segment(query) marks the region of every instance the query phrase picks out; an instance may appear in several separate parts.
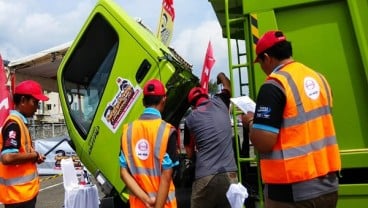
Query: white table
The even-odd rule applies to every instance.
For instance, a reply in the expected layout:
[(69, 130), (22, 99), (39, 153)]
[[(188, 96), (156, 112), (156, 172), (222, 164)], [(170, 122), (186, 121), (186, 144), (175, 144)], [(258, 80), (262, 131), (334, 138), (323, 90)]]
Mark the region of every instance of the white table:
[(97, 185), (80, 185), (80, 186), (65, 190), (64, 207), (67, 208), (99, 208), (99, 201), (98, 190), (96, 186)]

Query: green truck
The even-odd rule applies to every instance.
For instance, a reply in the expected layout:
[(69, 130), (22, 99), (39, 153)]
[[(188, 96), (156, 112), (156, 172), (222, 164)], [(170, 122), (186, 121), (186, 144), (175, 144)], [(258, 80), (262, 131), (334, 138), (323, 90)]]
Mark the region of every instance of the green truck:
[[(185, 97), (190, 89), (198, 83), (198, 78), (192, 74), (190, 65), (171, 49), (162, 44), (153, 34), (126, 14), (113, 0), (99, 0), (62, 61), (57, 76), (60, 98), (72, 145), (83, 163), (95, 177), (107, 199), (111, 199), (110, 207), (125, 207), (128, 199), (128, 192), (125, 185), (120, 178), (118, 158), (123, 124), (135, 119), (143, 112), (142, 97), (142, 87), (150, 78), (158, 78), (164, 83), (168, 91), (168, 104), (163, 116), (165, 120), (177, 126), (189, 107)], [(295, 59), (323, 73), (330, 82), (334, 97), (334, 116), (338, 141), (341, 150), (342, 164), (338, 207), (361, 207), (368, 203), (368, 109), (366, 105), (368, 101), (368, 35), (368, 0), (216, 0), (209, 0), (223, 30), (223, 36), (228, 42), (229, 71), (234, 90), (239, 89), (241, 95), (248, 95), (253, 98), (266, 77), (259, 66), (253, 64), (255, 43), (264, 32), (273, 29), (281, 29), (293, 43)], [(246, 135), (239, 135), (238, 126), (234, 125), (234, 136), (244, 138), (241, 145), (238, 139), (234, 140), (241, 182), (248, 188), (250, 196), (245, 203), (246, 207), (263, 207), (262, 181), (260, 179), (256, 155)], [(235, 117), (238, 113), (235, 108), (231, 110)]]
[[(240, 88), (241, 95), (248, 95), (255, 99), (256, 93), (266, 77), (258, 65), (252, 64), (255, 57), (255, 45), (258, 39), (265, 31), (278, 29), (282, 30), (293, 45), (294, 59), (303, 63), (323, 73), (330, 82), (334, 98), (334, 107), (333, 112), (338, 143), (341, 151), (342, 167), (340, 182), (338, 207), (364, 207), (368, 202), (368, 115), (368, 110), (366, 106), (368, 102), (368, 17), (368, 0), (262, 0), (209, 0), (222, 28), (223, 36), (228, 40), (229, 68), (232, 80), (239, 80), (238, 84), (233, 82), (233, 88)], [(246, 207), (263, 206), (262, 183), (259, 177), (256, 157), (251, 156), (251, 145), (245, 143), (237, 146), (239, 171), (242, 176), (242, 182), (247, 185), (251, 194)], [(232, 45), (232, 41), (238, 43)]]

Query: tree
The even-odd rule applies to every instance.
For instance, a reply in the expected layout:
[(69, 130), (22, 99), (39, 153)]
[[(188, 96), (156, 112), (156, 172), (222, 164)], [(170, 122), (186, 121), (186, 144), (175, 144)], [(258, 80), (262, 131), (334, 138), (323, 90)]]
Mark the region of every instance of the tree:
[(218, 86), (216, 81), (210, 80), (208, 84), (208, 91), (211, 98), (214, 94), (215, 95), (218, 91)]

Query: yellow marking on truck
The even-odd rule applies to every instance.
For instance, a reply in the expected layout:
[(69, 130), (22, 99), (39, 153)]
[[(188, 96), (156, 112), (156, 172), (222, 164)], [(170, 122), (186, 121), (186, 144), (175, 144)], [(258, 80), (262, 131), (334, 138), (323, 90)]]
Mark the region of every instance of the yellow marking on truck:
[(253, 13), (251, 13), (250, 16), (252, 38), (253, 40), (253, 44), (254, 50), (255, 48), (260, 36), (259, 35), (258, 21), (257, 14)]

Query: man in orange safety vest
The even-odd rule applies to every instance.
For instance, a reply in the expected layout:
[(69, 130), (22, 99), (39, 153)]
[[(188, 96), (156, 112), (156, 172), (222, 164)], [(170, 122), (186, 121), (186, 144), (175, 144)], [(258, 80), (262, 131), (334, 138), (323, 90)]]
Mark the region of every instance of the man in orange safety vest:
[(45, 96), (39, 83), (31, 80), (27, 80), (18, 84), (15, 88), (13, 99), (16, 109), (11, 111), (9, 116), (5, 120), (1, 133), (0, 140), (0, 149), (1, 153), (0, 158), (0, 200), (5, 206), (5, 208), (35, 208), (36, 200), (40, 187), (36, 163), (41, 163), (45, 160), (45, 156), (35, 151), (29, 131), (27, 127), (28, 122), (27, 118), (33, 116), (37, 109), (39, 101), (47, 101), (49, 98)]
[(144, 84), (143, 95), (144, 93), (143, 103), (146, 108), (138, 120), (123, 126), (123, 133), (121, 141), (121, 153), (119, 157), (121, 177), (131, 192), (129, 199), (130, 207), (140, 208), (151, 207), (177, 208), (177, 203), (175, 193), (175, 189), (172, 178), (173, 168), (179, 164), (178, 157), (176, 153), (177, 143), (176, 145), (177, 137), (176, 129), (170, 124), (161, 119), (161, 113), (164, 109), (166, 101), (166, 93), (164, 85), (158, 80), (153, 79)]
[(312, 204), (316, 207), (336, 207), (337, 201), (338, 180), (336, 172), (341, 169), (341, 161), (331, 112), (333, 101), (330, 86), (323, 75), (292, 59), (292, 46), (281, 31), (269, 31), (263, 35), (256, 45), (256, 51), (257, 57), (255, 62), (259, 64), (267, 76), (265, 83), (261, 87), (257, 95), (256, 108), (254, 114), (249, 112), (243, 116), (243, 125), (250, 128), (250, 140), (260, 154), (260, 166), (262, 179), (265, 184), (265, 204), (267, 208), (280, 207), (308, 207)]

